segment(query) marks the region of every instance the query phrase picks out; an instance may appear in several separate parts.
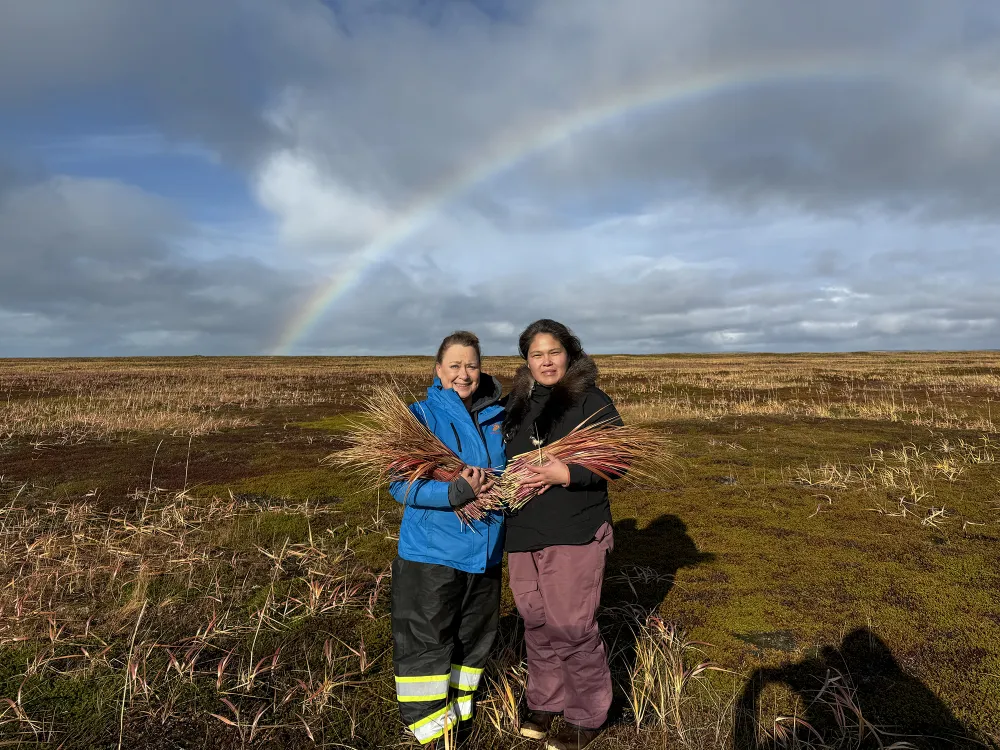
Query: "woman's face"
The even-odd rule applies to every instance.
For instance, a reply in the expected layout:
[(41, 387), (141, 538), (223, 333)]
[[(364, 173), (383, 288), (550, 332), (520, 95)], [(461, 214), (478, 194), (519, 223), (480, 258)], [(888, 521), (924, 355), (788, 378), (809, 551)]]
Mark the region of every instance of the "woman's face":
[(558, 340), (550, 334), (541, 333), (536, 335), (529, 346), (527, 357), (527, 363), (531, 374), (535, 381), (546, 386), (552, 386), (559, 382), (565, 374), (568, 366), (568, 353)]
[(480, 380), (479, 360), (474, 347), (455, 344), (446, 349), (442, 358), (442, 362), (436, 365), (436, 373), (441, 382), (444, 389), (453, 389), (464, 402), (473, 395), (478, 387)]

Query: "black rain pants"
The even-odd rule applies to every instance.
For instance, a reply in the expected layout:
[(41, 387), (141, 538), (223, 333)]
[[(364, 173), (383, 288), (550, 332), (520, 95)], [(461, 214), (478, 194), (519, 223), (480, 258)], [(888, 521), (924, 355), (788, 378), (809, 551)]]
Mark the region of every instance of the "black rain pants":
[(473, 696), (477, 688), (498, 628), (501, 582), (501, 564), (480, 573), (468, 573), (447, 566), (410, 561), (397, 557), (392, 566), (392, 601), (391, 605), (397, 699), (403, 720), (421, 744), (428, 743), (472, 716)]

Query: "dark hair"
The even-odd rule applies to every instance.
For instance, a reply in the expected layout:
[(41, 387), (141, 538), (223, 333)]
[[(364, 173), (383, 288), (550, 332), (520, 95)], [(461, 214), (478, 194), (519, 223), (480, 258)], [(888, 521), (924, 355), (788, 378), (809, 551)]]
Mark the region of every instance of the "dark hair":
[(530, 346), (534, 338), (540, 334), (549, 334), (558, 340), (568, 354), (568, 365), (585, 355), (580, 339), (566, 326), (556, 321), (549, 319), (540, 319), (527, 326), (519, 338), (519, 352), (523, 359), (527, 359)]
[(436, 359), (436, 364), (442, 364), (444, 355), (448, 348), (454, 345), (458, 345), (471, 347), (475, 350), (478, 361), (482, 359), (479, 339), (476, 335), (468, 331), (456, 331), (444, 338), (437, 352)]

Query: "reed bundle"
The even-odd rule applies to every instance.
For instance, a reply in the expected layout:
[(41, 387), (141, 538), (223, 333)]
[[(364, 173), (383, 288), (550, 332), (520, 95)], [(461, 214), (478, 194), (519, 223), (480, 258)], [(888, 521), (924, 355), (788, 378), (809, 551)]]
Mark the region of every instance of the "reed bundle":
[(654, 481), (669, 469), (673, 454), (671, 443), (664, 434), (648, 427), (614, 424), (609, 419), (598, 421), (586, 420), (564, 437), (536, 450), (520, 454), (509, 461), (498, 485), (498, 491), (476, 501), (476, 509), (518, 511), (539, 493), (527, 485), (536, 477), (529, 467), (540, 466), (554, 457), (566, 464), (581, 466), (606, 480), (624, 480), (634, 484), (646, 481)]
[(323, 462), (343, 469), (365, 480), (380, 484), (389, 481), (406, 481), (409, 485), (418, 480), (433, 480), (450, 482), (460, 474), (465, 465), (457, 455), (445, 445), (413, 414), (405, 403), (392, 388), (379, 386), (363, 400), (363, 416), (350, 422), (350, 428), (344, 438), (351, 446), (329, 456)]
[[(672, 456), (670, 443), (663, 434), (647, 427), (614, 424), (607, 420), (598, 421), (588, 420), (576, 427), (571, 433), (543, 448), (514, 456), (492, 490), (455, 511), (463, 523), (484, 519), (493, 511), (518, 511), (538, 493), (527, 485), (535, 477), (528, 467), (542, 465), (551, 458), (582, 467), (607, 480), (623, 479), (633, 483), (655, 479), (667, 469)], [(363, 416), (351, 422), (351, 430), (344, 436), (350, 447), (325, 458), (326, 462), (376, 484), (392, 481), (404, 481), (409, 485), (421, 480), (453, 481), (467, 465), (417, 418), (393, 389), (378, 386), (363, 402)]]

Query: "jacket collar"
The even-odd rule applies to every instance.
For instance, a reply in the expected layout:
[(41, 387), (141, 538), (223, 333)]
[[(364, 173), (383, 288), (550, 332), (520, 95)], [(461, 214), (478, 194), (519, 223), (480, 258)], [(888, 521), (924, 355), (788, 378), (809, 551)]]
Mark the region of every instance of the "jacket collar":
[(427, 392), (428, 400), (442, 405), (451, 410), (460, 410), (474, 415), (498, 403), (502, 394), (502, 385), (498, 379), (485, 373), (481, 373), (479, 386), (473, 395), (472, 406), (468, 410), (457, 393), (450, 389), (444, 389), (439, 378), (435, 376), (434, 380)]
[(583, 354), (570, 365), (562, 379), (550, 388), (538, 385), (531, 376), (528, 365), (521, 366), (515, 375), (513, 388), (506, 404), (507, 411), (503, 429), (505, 439), (509, 442), (520, 427), (528, 413), (532, 401), (545, 401), (536, 423), (539, 435), (547, 435), (553, 424), (559, 421), (571, 407), (579, 402), (588, 389), (595, 385), (598, 375), (597, 365), (588, 355)]

